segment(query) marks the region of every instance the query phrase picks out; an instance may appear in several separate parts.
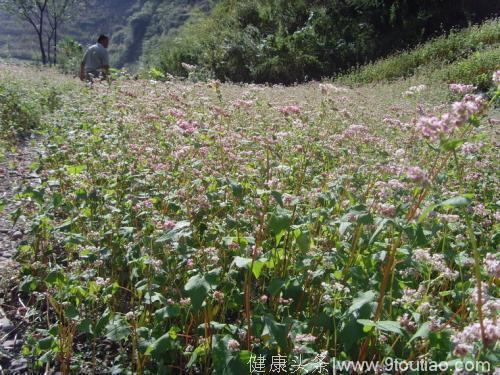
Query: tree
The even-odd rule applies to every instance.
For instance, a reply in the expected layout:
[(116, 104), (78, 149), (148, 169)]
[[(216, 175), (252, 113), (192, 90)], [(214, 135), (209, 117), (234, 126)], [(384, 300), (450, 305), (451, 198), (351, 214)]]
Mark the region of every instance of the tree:
[(72, 16), (79, 7), (85, 7), (89, 1), (69, 0), (48, 0), (47, 13), (50, 29), (50, 33), (47, 33), (48, 41), (48, 51), (51, 48), (50, 43), (53, 38), (53, 63), (57, 64), (57, 53), (58, 35), (58, 31), (62, 24), (71, 18)]
[[(32, 25), (37, 35), (39, 43), (42, 63), (45, 64), (49, 62), (57, 63), (57, 45), (59, 37), (58, 33), (61, 26), (76, 13), (76, 10), (87, 6), (90, 0), (0, 0), (0, 9), (4, 10), (22, 20), (27, 22)], [(46, 45), (44, 42), (44, 36), (46, 39)], [(53, 50), (53, 58), (50, 57)]]
[(44, 33), (44, 26), (45, 14), (49, 0), (0, 0), (0, 8), (24, 21), (28, 22), (34, 29), (37, 35), (38, 39), (42, 63), (47, 64), (47, 56), (43, 39)]

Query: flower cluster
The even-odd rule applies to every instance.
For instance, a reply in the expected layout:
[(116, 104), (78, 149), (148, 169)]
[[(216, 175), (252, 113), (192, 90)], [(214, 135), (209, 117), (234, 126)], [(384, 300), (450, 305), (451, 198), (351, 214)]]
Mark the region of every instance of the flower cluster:
[(462, 101), (453, 103), (451, 112), (445, 114), (439, 117), (435, 116), (424, 116), (419, 118), (416, 125), (424, 137), (434, 141), (438, 140), (443, 136), (448, 135), (465, 124), (474, 115), (479, 115), (484, 110), (486, 103), (484, 99), (481, 96), (468, 94), (464, 97)]
[(414, 167), (408, 167), (407, 170), (407, 176), (409, 180), (415, 183), (421, 184), (424, 185), (429, 183), (427, 175), (421, 168), (417, 166), (412, 166)]
[(409, 87), (409, 89), (402, 94), (405, 96), (411, 96), (419, 93), (423, 91), (427, 88), (427, 86), (423, 84), (419, 85)]
[(491, 277), (500, 278), (500, 260), (498, 256), (496, 254), (492, 253), (488, 253), (485, 258), (484, 261), (484, 266), (487, 272)]
[(500, 70), (496, 70), (498, 71), (495, 71), (492, 77), (493, 82), (498, 85), (500, 85)]
[(455, 93), (464, 95), (472, 92), (477, 88), (473, 85), (461, 84), (454, 84), (454, 83), (449, 85), (450, 90)]
[(402, 328), (410, 332), (415, 332), (417, 328), (416, 324), (415, 323), (412, 319), (409, 314), (406, 313), (402, 315), (404, 316), (399, 317), (398, 320)]
[(279, 112), (286, 116), (294, 115), (295, 114), (299, 114), (301, 111), (300, 107), (296, 105), (287, 105), (289, 106), (285, 106), (278, 108), (278, 110)]
[[(461, 357), (474, 353), (474, 350), (482, 339), (481, 328), (480, 323), (474, 323), (468, 326), (467, 326), (460, 332), (455, 333), (452, 337), (451, 340), (455, 347), (454, 350), (454, 354)], [(484, 327), (485, 343), (488, 346), (497, 343), (500, 338), (500, 322), (497, 320), (485, 319), (483, 323)]]
[(426, 265), (439, 272), (443, 278), (453, 280), (457, 278), (459, 274), (458, 271), (452, 271), (446, 264), (443, 254), (439, 253), (430, 254), (429, 249), (419, 249), (414, 250), (413, 254), (415, 261), (420, 262)]

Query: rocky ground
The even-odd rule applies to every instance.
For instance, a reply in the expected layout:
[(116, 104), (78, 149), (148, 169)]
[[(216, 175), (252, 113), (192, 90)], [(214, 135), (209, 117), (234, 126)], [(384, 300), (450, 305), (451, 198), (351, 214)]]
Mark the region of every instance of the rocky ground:
[(21, 187), (36, 181), (38, 177), (30, 171), (30, 164), (36, 157), (36, 153), (30, 146), (30, 141), (26, 140), (19, 144), (16, 149), (8, 153), (4, 159), (0, 160), (0, 374), (22, 374), (26, 373), (27, 364), (25, 359), (20, 357), (20, 353), (23, 343), (23, 334), (24, 330), (23, 317), (26, 310), (22, 302), (17, 296), (17, 288), (19, 276), (19, 267), (14, 258), (19, 244), (23, 241), (26, 230), (22, 217), (14, 224), (11, 218), (12, 213), (16, 211), (17, 206), (14, 198)]

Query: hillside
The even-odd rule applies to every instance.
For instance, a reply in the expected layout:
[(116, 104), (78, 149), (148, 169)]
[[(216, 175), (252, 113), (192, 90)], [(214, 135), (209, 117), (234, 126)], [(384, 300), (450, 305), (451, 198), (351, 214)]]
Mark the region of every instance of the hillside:
[(359, 0), (306, 1), (262, 0), (221, 0), (207, 16), (193, 19), (161, 41), (152, 60), (157, 67), (168, 73), (176, 75), (188, 75), (182, 64), (187, 63), (198, 66), (199, 74), (224, 81), (264, 83), (284, 83), (289, 84), (333, 76), (403, 50), (411, 49), (431, 39), (494, 17), (499, 12), (498, 4), (490, 0), (464, 1), (446, 0), (434, 1), (384, 0), (373, 1)]
[[(167, 33), (171, 29), (180, 26), (188, 17), (194, 6), (205, 10), (209, 8), (209, 0), (173, 0), (169, 1), (155, 0), (106, 0), (100, 1), (94, 0), (88, 8), (76, 16), (63, 27), (62, 34), (76, 38), (81, 44), (85, 46), (93, 42), (99, 33), (111, 34), (112, 40), (110, 51), (113, 65), (120, 67), (136, 63), (143, 51), (143, 47), (148, 46), (149, 41)], [(21, 59), (39, 59), (39, 55), (36, 37), (29, 24), (20, 21), (5, 13), (0, 12), (0, 57), (11, 57)]]
[(486, 89), (490, 82), (492, 72), (500, 68), (500, 19), (496, 18), (487, 21), (480, 25), (473, 26), (459, 31), (453, 31), (448, 35), (443, 35), (418, 46), (411, 50), (401, 52), (362, 66), (344, 75), (338, 77), (337, 82), (343, 84), (363, 84), (396, 80), (416, 74), (433, 77), (447, 82), (461, 82), (475, 85), (482, 89)]

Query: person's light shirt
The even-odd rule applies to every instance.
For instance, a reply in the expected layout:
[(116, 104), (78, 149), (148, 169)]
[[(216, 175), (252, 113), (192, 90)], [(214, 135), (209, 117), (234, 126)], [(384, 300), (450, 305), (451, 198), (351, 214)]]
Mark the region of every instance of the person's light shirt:
[(83, 59), (83, 64), (84, 62), (86, 72), (97, 72), (103, 69), (104, 66), (109, 66), (109, 55), (107, 50), (101, 43), (96, 43), (90, 47), (86, 52)]

